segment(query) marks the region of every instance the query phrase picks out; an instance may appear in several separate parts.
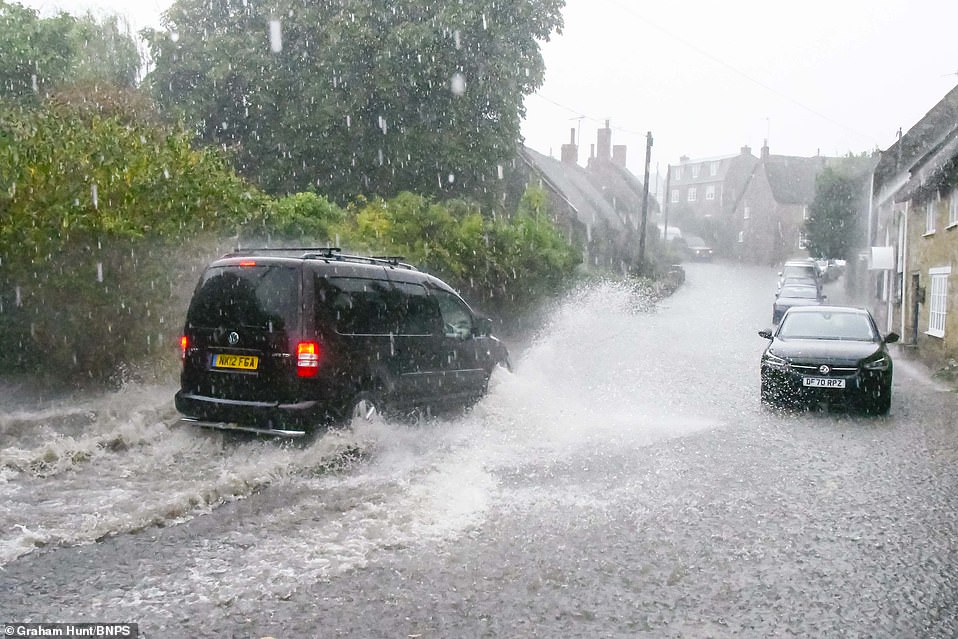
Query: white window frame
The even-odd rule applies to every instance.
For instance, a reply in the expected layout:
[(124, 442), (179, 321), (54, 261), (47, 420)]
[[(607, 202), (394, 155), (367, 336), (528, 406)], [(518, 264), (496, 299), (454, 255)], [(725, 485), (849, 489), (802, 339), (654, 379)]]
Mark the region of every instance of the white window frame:
[(671, 192), (671, 202), (674, 203), (678, 203), (680, 200), (680, 190), (678, 189), (672, 189)]
[(674, 169), (674, 174), (673, 176), (676, 181), (681, 181), (683, 172), (681, 166), (675, 166)]
[(705, 199), (710, 201), (715, 199), (715, 185), (706, 185)]
[(935, 233), (937, 210), (936, 203), (934, 200), (930, 200), (926, 203), (925, 212), (925, 235), (930, 235)]
[(958, 189), (952, 191), (949, 201), (949, 215), (947, 228), (958, 226)]
[(697, 192), (696, 187), (689, 187), (687, 194), (687, 202), (697, 202)]
[(808, 239), (807, 235), (805, 231), (799, 231), (798, 246), (799, 249), (802, 250), (806, 249), (808, 245)]
[(945, 324), (947, 309), (948, 281), (951, 271), (951, 266), (929, 269), (929, 288), (928, 292), (929, 308), (929, 326), (926, 334), (944, 339), (945, 333)]
[(696, 179), (699, 177), (699, 173), (700, 165), (696, 164), (691, 166), (691, 175), (692, 179)]
[(718, 161), (712, 161), (710, 164), (710, 175), (714, 177), (718, 174), (718, 171), (720, 166), (720, 162)]
[(743, 219), (747, 220), (750, 219), (750, 206), (746, 202), (743, 207)]

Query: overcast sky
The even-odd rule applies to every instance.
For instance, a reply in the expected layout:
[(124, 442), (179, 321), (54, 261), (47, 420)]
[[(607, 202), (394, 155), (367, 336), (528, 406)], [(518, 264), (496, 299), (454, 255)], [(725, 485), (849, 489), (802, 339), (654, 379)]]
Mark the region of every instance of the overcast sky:
[[(580, 162), (585, 163), (599, 127), (608, 119), (613, 130), (613, 144), (627, 144), (629, 169), (641, 177), (644, 168), (646, 131), (653, 133), (652, 172), (677, 162), (682, 154), (698, 159), (733, 154), (748, 144), (756, 155), (767, 138), (772, 153), (790, 155), (834, 155), (888, 148), (900, 127), (907, 131), (958, 82), (958, 0), (806, 0), (790, 3), (762, 0), (691, 0), (654, 2), (641, 0), (566, 0), (564, 32), (542, 47), (548, 69), (544, 86), (526, 101), (528, 113), (522, 130), (528, 147), (557, 157), (572, 128), (581, 131)], [(128, 17), (134, 29), (159, 25), (160, 13), (172, 3), (168, 0), (20, 0), (46, 14), (62, 9), (71, 13), (114, 12)]]

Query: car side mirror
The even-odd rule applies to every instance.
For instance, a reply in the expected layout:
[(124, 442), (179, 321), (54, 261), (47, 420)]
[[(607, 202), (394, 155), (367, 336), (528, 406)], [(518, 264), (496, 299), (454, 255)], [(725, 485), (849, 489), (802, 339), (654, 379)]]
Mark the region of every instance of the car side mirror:
[(759, 331), (758, 330), (758, 335), (766, 339), (772, 340), (772, 329), (764, 329)]
[(822, 295), (821, 298), (823, 303), (827, 301), (828, 300), (828, 296), (826, 295)]
[(474, 332), (475, 336), (485, 337), (486, 336), (491, 336), (493, 331), (493, 323), (491, 319), (486, 317), (477, 317), (474, 326)]
[(885, 343), (895, 343), (900, 339), (900, 335), (894, 332), (891, 332), (886, 335), (884, 339)]

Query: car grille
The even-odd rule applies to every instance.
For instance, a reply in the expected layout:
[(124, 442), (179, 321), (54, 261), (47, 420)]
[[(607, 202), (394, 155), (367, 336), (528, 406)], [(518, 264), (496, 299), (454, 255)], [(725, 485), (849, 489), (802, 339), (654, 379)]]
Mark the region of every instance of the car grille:
[[(822, 375), (820, 369), (823, 364), (798, 364), (792, 363), (789, 368), (804, 375)], [(858, 373), (858, 366), (837, 366), (827, 365), (830, 370), (828, 376), (849, 376)]]

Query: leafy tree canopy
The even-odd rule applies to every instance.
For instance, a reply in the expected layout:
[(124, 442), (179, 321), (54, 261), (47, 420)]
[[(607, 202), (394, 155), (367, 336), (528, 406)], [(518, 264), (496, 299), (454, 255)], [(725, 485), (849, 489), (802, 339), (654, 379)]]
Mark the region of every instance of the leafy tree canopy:
[(0, 0), (0, 97), (36, 101), (54, 91), (74, 83), (103, 83), (120, 87), (133, 87), (141, 61), (135, 43), (125, 24), (115, 15), (98, 20), (90, 14), (78, 18), (63, 12), (52, 18), (40, 18), (37, 12), (21, 5)]
[(809, 207), (809, 217), (804, 224), (808, 251), (814, 257), (833, 259), (849, 259), (857, 248), (858, 221), (864, 200), (867, 176), (860, 171), (854, 170), (855, 163), (847, 163), (843, 166), (826, 167), (816, 179), (816, 190), (814, 198)]
[(144, 31), (156, 66), (146, 79), (160, 104), (178, 109), (204, 142), (234, 149), (240, 172), (276, 195), (316, 189), (342, 205), (360, 194), (394, 195), (404, 190), (446, 198), (498, 191), (500, 166), (512, 157), (519, 141), (524, 97), (541, 85), (545, 68), (538, 44), (562, 28), (562, 0), (466, 0), (440, 3), (420, 0), (281, 0), (270, 4), (242, 0), (177, 0), (165, 15), (166, 32)]

